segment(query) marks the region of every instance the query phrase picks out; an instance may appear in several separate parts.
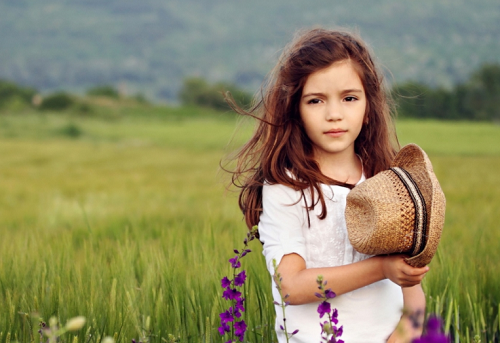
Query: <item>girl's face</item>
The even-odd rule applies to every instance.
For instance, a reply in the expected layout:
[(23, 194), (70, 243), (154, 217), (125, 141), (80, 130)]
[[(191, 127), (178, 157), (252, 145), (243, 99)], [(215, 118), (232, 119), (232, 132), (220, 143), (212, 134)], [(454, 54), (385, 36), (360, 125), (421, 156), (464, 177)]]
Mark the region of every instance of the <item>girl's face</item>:
[(314, 157), (321, 166), (322, 162), (333, 157), (348, 157), (355, 154), (354, 149), (354, 143), (360, 132), (363, 124), (367, 102), (364, 88), (360, 78), (350, 60), (343, 60), (335, 63), (308, 76), (304, 85), (299, 106), (300, 115), (307, 135), (313, 143)]

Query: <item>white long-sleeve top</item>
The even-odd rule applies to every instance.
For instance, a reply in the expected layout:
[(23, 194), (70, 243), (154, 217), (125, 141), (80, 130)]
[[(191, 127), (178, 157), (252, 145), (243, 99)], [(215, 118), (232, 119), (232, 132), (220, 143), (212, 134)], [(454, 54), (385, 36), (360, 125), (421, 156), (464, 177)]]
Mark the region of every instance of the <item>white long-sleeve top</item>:
[[(371, 257), (354, 250), (348, 239), (344, 213), (346, 204), (346, 197), (350, 190), (342, 186), (321, 185), (326, 203), (327, 215), (322, 221), (317, 217), (321, 212), (321, 205), (317, 204), (313, 210), (309, 212), (310, 227), (309, 228), (305, 201), (301, 197), (301, 192), (279, 184), (272, 185), (266, 184), (263, 187), (263, 210), (258, 226), (260, 239), (263, 243), (263, 252), (270, 275), (274, 275), (273, 258), (278, 266), (283, 256), (292, 253), (298, 254), (305, 260), (306, 268), (329, 267), (345, 265)], [(389, 280), (383, 280), (331, 299), (332, 308), (337, 308), (339, 325), (343, 325), (344, 332), (341, 338), (347, 343), (377, 343), (385, 342), (390, 334), (394, 331), (401, 317), (403, 306), (402, 288)], [(285, 314), (288, 332), (300, 331), (289, 341), (295, 343), (319, 343), (321, 339), (320, 319), (317, 310), (319, 302), (300, 305), (287, 305)], [(280, 328), (283, 323), (282, 309), (276, 305), (276, 332), (280, 343), (287, 342), (284, 333)], [(273, 280), (272, 287), (274, 300), (281, 303), (281, 298)], [(308, 206), (313, 202), (308, 191), (304, 191)], [(365, 180), (364, 175), (359, 183)]]

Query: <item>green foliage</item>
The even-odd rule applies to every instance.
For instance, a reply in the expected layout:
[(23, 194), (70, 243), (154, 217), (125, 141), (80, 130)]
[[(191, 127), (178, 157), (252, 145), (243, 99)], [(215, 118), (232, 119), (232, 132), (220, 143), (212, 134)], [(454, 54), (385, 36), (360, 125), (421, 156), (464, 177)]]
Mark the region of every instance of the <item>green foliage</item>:
[(93, 113), (93, 108), (89, 103), (85, 102), (79, 102), (75, 107), (76, 112), (83, 115), (88, 115), (92, 113)]
[(455, 103), (457, 99), (452, 92), (442, 88), (434, 88), (415, 82), (407, 82), (400, 85), (396, 85), (392, 90), (393, 96), (396, 100), (398, 105), (398, 114), (402, 117), (425, 119), (460, 119), (456, 112)]
[[(181, 89), (179, 93), (179, 98), (182, 104), (187, 105), (196, 105), (202, 103), (206, 104), (210, 101), (207, 98), (205, 101), (204, 97), (207, 97), (206, 92), (207, 94), (209, 90), (209, 86), (205, 79), (197, 77), (190, 78), (186, 78), (183, 83), (183, 87)], [(220, 97), (216, 95), (216, 100)]]
[(198, 77), (186, 78), (179, 93), (179, 98), (183, 105), (193, 105), (212, 108), (218, 110), (227, 110), (230, 108), (224, 98), (227, 91), (233, 99), (241, 106), (248, 106), (251, 101), (251, 96), (236, 85), (222, 82), (217, 83), (210, 85), (205, 79)]
[(485, 64), (478, 70), (473, 73), (471, 78), (467, 85), (468, 89), (467, 105), (470, 109), (471, 112), (474, 111), (474, 118), (480, 120), (493, 120), (500, 121), (500, 64)]
[(133, 97), (138, 103), (143, 104), (148, 104), (149, 102), (145, 95), (142, 93), (138, 93)]
[(120, 97), (119, 93), (113, 86), (109, 85), (103, 85), (99, 86), (96, 86), (91, 88), (87, 90), (86, 94), (90, 96), (99, 96), (108, 97), (110, 98), (117, 99)]
[(74, 97), (65, 92), (58, 92), (43, 98), (42, 102), (39, 107), (40, 110), (63, 111), (68, 109), (74, 105), (75, 103)]
[(398, 110), (401, 117), (418, 118), (432, 118), (436, 119), (500, 121), (500, 64), (485, 64), (472, 74), (469, 80), (463, 83), (458, 84), (449, 90), (442, 88), (433, 88), (417, 82), (407, 82), (393, 87), (392, 93), (398, 104)]
[(36, 93), (35, 89), (20, 86), (10, 81), (0, 80), (0, 110), (2, 109), (16, 107), (14, 108), (21, 107), (17, 104), (20, 104), (22, 108), (24, 106), (32, 106), (32, 100)]
[(70, 138), (74, 138), (75, 139), (79, 137), (83, 134), (83, 130), (80, 127), (80, 126), (73, 122), (70, 122), (62, 127), (58, 132), (62, 135)]
[(252, 95), (239, 87), (237, 85), (229, 83), (220, 83), (219, 82), (218, 87), (224, 90), (229, 93), (229, 94), (239, 106), (246, 107), (247, 107), (251, 104), (252, 100)]

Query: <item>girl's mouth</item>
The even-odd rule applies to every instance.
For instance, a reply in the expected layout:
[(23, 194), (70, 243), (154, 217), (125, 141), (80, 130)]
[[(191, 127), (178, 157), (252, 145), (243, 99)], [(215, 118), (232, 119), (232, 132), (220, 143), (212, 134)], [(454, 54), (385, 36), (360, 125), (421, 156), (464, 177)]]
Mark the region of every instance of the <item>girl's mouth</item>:
[(326, 130), (325, 134), (331, 137), (339, 137), (343, 135), (343, 134), (347, 132), (347, 130), (338, 129), (335, 129), (327, 131)]

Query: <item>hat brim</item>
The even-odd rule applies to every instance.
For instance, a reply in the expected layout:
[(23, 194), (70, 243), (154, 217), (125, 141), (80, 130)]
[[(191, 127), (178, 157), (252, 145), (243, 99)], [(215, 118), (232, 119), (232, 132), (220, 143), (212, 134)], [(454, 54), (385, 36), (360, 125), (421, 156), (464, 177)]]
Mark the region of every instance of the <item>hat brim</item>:
[(427, 224), (427, 231), (424, 236), (425, 240), (425, 245), (423, 250), (416, 255), (405, 259), (408, 264), (415, 267), (422, 267), (430, 263), (437, 250), (444, 224), (446, 200), (444, 194), (434, 173), (432, 165), (427, 155), (421, 148), (414, 144), (410, 144), (402, 148), (394, 160), (392, 166), (402, 168), (408, 171), (417, 182), (421, 184), (429, 184), (432, 186), (425, 192), (424, 196), (426, 203), (429, 220)]

